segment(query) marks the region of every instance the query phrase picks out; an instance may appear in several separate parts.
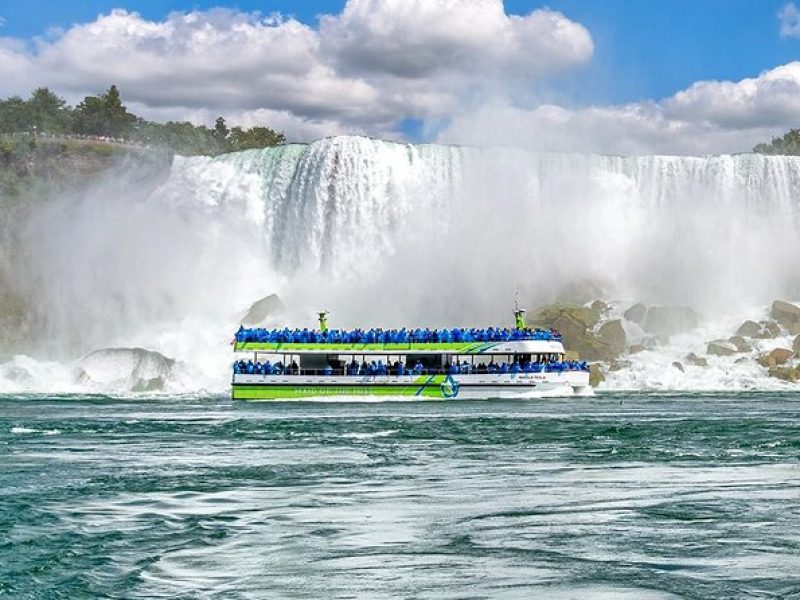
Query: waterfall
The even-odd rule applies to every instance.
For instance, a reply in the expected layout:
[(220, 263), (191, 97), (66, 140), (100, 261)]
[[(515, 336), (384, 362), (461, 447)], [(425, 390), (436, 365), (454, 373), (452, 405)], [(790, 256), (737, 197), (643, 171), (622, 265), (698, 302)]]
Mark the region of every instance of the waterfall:
[(282, 318), (291, 325), (311, 326), (316, 309), (329, 309), (336, 326), (494, 324), (506, 322), (516, 289), (527, 306), (553, 300), (564, 286), (577, 281), (597, 281), (610, 299), (690, 306), (712, 318), (757, 315), (775, 298), (800, 296), (800, 159), (747, 154), (703, 157), (635, 157), (534, 153), (516, 149), (400, 144), (359, 137), (333, 137), (305, 145), (293, 144), (214, 157), (175, 158), (168, 174), (145, 185), (118, 173), (80, 195), (52, 199), (37, 207), (19, 227), (19, 257), (3, 278), (28, 303), (27, 325), (38, 342), (24, 352), (61, 366), (86, 353), (105, 347), (136, 346), (161, 352), (191, 367), (175, 386), (224, 388), (229, 334), (251, 302), (277, 292), (290, 309)]

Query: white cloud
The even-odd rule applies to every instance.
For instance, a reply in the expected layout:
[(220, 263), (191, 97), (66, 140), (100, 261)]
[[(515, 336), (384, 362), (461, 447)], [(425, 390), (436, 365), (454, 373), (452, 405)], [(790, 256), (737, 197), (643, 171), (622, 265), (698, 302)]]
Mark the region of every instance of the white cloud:
[(350, 0), (340, 15), (324, 17), (320, 23), (323, 46), (344, 70), (412, 79), (426, 78), (438, 73), (471, 77), (480, 76), (515, 76), (528, 79), (556, 72), (587, 61), (594, 51), (592, 38), (585, 27), (568, 19), (562, 14), (546, 9), (536, 10), (523, 17), (506, 15), (502, 0), (445, 0), (434, 2), (427, 0)]
[(37, 40), (32, 50), (8, 39), (0, 42), (0, 94), (25, 93), (37, 85), (47, 85), (71, 97), (97, 92), (116, 82), (127, 101), (153, 109), (187, 114), (223, 114), (250, 118), (271, 116), (286, 124), (288, 130), (314, 133), (348, 131), (389, 132), (399, 120), (410, 117), (439, 118), (448, 116), (465, 99), (465, 89), (535, 79), (587, 61), (594, 49), (587, 29), (550, 10), (535, 11), (526, 17), (507, 16), (500, 0), (451, 0), (406, 2), (398, 0), (349, 0), (341, 14), (322, 17), (319, 30), (281, 15), (266, 16), (224, 9), (184, 13), (176, 12), (157, 22), (133, 12), (118, 10)]
[(780, 37), (800, 37), (800, 11), (794, 3), (795, 2), (789, 2), (782, 7), (783, 8), (779, 11), (778, 16), (780, 23)]
[(701, 81), (660, 102), (645, 101), (623, 105), (571, 109), (553, 105), (545, 105), (526, 110), (501, 101), (457, 116), (439, 136), (441, 142), (484, 145), (498, 144), (515, 145), (537, 150), (596, 152), (615, 154), (663, 153), (668, 154), (700, 154), (748, 151), (758, 142), (768, 141), (774, 136), (797, 124), (796, 120), (800, 110), (800, 61), (766, 71), (755, 78), (748, 78), (737, 82)]

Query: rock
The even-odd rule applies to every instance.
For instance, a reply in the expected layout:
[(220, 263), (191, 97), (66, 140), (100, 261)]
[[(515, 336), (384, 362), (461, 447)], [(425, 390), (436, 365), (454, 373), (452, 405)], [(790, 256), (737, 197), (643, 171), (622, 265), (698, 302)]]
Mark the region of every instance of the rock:
[(634, 354), (645, 351), (647, 349), (644, 345), (640, 344), (634, 344), (632, 345), (631, 345), (628, 351), (629, 354)]
[(609, 371), (618, 371), (627, 368), (631, 367), (631, 362), (623, 360), (612, 360), (609, 365)]
[(769, 352), (758, 357), (757, 362), (764, 367), (773, 367), (783, 365), (791, 359), (794, 353), (790, 350), (783, 348), (777, 348)]
[(246, 326), (255, 326), (264, 322), (268, 317), (275, 316), (281, 313), (285, 310), (285, 306), (279, 297), (275, 294), (271, 294), (253, 303), (242, 318), (241, 323)]
[(597, 332), (599, 339), (606, 344), (617, 354), (621, 354), (625, 349), (627, 341), (626, 333), (619, 318), (602, 324)]
[(776, 366), (768, 368), (768, 375), (772, 377), (786, 381), (795, 382), (800, 381), (800, 367), (782, 366)]
[(605, 302), (601, 300), (596, 300), (591, 303), (590, 308), (597, 313), (601, 315), (605, 314), (610, 311), (610, 306)]
[(795, 354), (799, 359), (800, 357), (800, 334), (794, 339), (793, 346), (793, 350)]
[(625, 311), (623, 316), (626, 320), (637, 323), (641, 323), (645, 316), (647, 312), (647, 307), (641, 303), (637, 303), (632, 306)]
[(752, 320), (748, 320), (743, 322), (737, 330), (735, 335), (745, 337), (756, 338), (761, 335), (763, 329), (761, 325)]
[(644, 330), (655, 335), (667, 337), (694, 329), (698, 326), (699, 320), (695, 312), (689, 307), (660, 307), (656, 306), (648, 309), (642, 322), (642, 326)]
[(580, 361), (580, 355), (578, 352), (572, 351), (565, 351), (565, 360), (568, 361)]
[(796, 326), (800, 327), (800, 307), (785, 301), (777, 300), (772, 303), (771, 317), (788, 330), (793, 331)]
[(738, 352), (751, 352), (753, 349), (752, 345), (747, 342), (742, 336), (738, 336), (729, 337), (729, 341), (736, 347)]
[(694, 353), (689, 353), (685, 358), (686, 362), (694, 366), (704, 367), (708, 367), (708, 359), (699, 356)]
[(606, 379), (599, 365), (595, 363), (590, 365), (589, 370), (589, 383), (591, 387), (596, 387)]
[(175, 365), (175, 361), (157, 352), (139, 348), (109, 348), (91, 352), (80, 360), (80, 373), (78, 378), (81, 383), (94, 384), (106, 389), (122, 389), (137, 392), (162, 390), (166, 380)]
[(685, 372), (684, 366), (680, 362), (676, 361), (672, 363), (672, 367), (673, 367), (677, 369), (682, 372)]
[(707, 354), (717, 356), (729, 356), (738, 352), (738, 350), (734, 344), (726, 340), (715, 340), (707, 344)]
[(764, 330), (762, 333), (763, 338), (770, 339), (778, 337), (781, 333), (780, 327), (777, 322), (774, 321), (764, 322)]
[(598, 317), (591, 308), (574, 305), (553, 304), (537, 309), (528, 320), (528, 324), (535, 327), (556, 328), (564, 337), (565, 350), (577, 352), (585, 360), (595, 360), (608, 361), (617, 357), (619, 353), (590, 330), (596, 325)]

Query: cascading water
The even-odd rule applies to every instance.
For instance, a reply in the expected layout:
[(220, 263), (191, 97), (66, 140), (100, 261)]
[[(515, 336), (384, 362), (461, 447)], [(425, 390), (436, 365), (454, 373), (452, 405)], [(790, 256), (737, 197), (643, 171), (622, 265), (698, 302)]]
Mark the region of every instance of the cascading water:
[[(133, 186), (125, 176), (110, 177), (79, 197), (54, 198), (35, 208), (17, 229), (13, 261), (6, 265), (3, 280), (28, 306), (21, 320), (29, 335), (25, 346), (10, 341), (3, 350), (7, 357), (25, 351), (0, 367), (0, 391), (26, 389), (46, 391), (94, 389), (74, 361), (89, 352), (107, 347), (142, 347), (178, 359), (166, 378), (166, 391), (226, 390), (231, 332), (251, 302), (277, 292), (289, 308), (281, 322), (310, 326), (316, 309), (329, 309), (337, 326), (486, 324), (506, 322), (516, 288), (528, 306), (552, 300), (563, 286), (581, 280), (602, 281), (608, 298), (692, 306), (704, 316), (703, 327), (673, 352), (701, 346), (716, 330), (762, 314), (772, 299), (799, 297), (800, 215), (800, 159), (751, 155), (703, 157), (624, 157), (531, 153), (519, 150), (397, 144), (356, 137), (337, 137), (305, 145), (289, 145), (210, 158), (177, 158), (164, 178)], [(647, 352), (654, 366), (617, 377), (617, 384), (716, 387), (732, 385), (729, 364), (713, 365), (701, 377), (664, 379), (662, 365), (672, 354)]]

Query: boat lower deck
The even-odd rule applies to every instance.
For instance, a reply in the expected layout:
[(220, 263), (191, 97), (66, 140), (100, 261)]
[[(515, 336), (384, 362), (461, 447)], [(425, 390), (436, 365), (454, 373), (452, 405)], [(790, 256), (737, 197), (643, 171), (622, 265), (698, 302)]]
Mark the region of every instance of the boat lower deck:
[(374, 397), (387, 397), (391, 396), (436, 399), (522, 398), (582, 394), (589, 390), (588, 373), (576, 371), (557, 373), (465, 374), (450, 375), (356, 376), (256, 375), (234, 375), (232, 397), (241, 400), (268, 400), (295, 399), (338, 396)]

